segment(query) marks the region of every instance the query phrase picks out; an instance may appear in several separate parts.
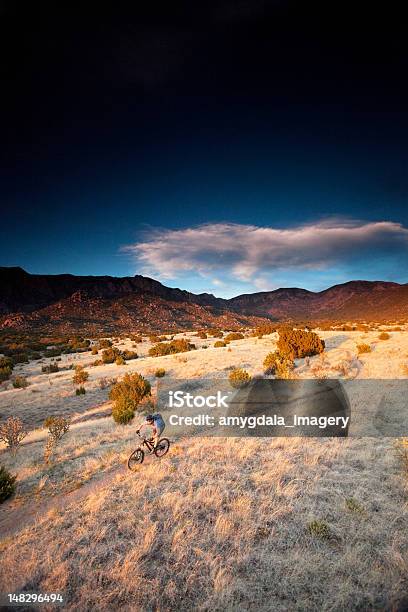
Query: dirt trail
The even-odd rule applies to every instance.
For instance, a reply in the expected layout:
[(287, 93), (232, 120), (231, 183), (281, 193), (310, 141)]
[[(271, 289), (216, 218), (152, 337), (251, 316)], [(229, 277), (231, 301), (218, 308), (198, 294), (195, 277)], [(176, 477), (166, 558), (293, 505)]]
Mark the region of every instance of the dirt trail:
[[(40, 502), (33, 500), (17, 508), (13, 506), (13, 499), (4, 503), (0, 509), (0, 539), (4, 539), (23, 529), (29, 525), (34, 523), (40, 518), (44, 516), (51, 510), (62, 510), (72, 503), (77, 502), (87, 497), (96, 491), (109, 484), (120, 474), (131, 477), (136, 475), (127, 469), (127, 463), (112, 467), (99, 475), (94, 476), (90, 481), (81, 487), (70, 492), (63, 493), (56, 495), (49, 499)], [(151, 461), (158, 460), (153, 457), (146, 456), (143, 465), (149, 464)]]
[(81, 500), (88, 496), (96, 490), (112, 482), (117, 475), (121, 473), (131, 475), (126, 466), (122, 464), (111, 469), (93, 478), (87, 483), (80, 488), (70, 492), (57, 495), (47, 500), (40, 502), (33, 500), (19, 508), (12, 507), (12, 499), (9, 504), (6, 502), (0, 510), (0, 537), (3, 539), (8, 537), (21, 530), (30, 524), (35, 523), (39, 518), (45, 516), (51, 509), (61, 510), (65, 508), (70, 504)]

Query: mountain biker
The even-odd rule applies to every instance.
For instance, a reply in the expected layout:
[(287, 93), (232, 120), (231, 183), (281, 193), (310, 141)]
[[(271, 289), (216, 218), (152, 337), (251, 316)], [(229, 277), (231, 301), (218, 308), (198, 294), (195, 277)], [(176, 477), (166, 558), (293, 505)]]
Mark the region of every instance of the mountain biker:
[(137, 431), (138, 435), (140, 431), (144, 426), (152, 428), (152, 434), (151, 439), (153, 442), (153, 447), (149, 454), (152, 454), (156, 448), (159, 441), (161, 435), (165, 427), (165, 423), (160, 413), (152, 414), (147, 415), (141, 424)]

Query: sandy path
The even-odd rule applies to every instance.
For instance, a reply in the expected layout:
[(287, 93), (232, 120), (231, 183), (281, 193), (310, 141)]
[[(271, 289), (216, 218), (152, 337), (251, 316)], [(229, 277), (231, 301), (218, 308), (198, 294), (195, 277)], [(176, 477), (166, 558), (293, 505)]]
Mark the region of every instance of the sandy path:
[[(85, 484), (81, 487), (72, 491), (59, 494), (52, 497), (39, 503), (34, 500), (26, 503), (21, 507), (17, 507), (13, 506), (13, 498), (3, 503), (0, 509), (0, 537), (3, 539), (8, 538), (44, 517), (47, 513), (53, 510), (59, 511), (64, 509), (71, 504), (83, 500), (102, 488), (109, 485), (119, 476), (122, 480), (136, 475), (129, 470), (126, 463), (121, 464), (114, 466), (100, 474), (93, 477)], [(159, 461), (159, 459), (145, 453), (143, 466), (148, 465), (153, 461)], [(172, 446), (177, 440), (177, 446), (182, 446), (182, 440), (172, 436), (171, 441)], [(168, 455), (171, 456), (171, 448)]]
[(20, 531), (30, 524), (34, 523), (42, 517), (43, 517), (51, 510), (61, 510), (71, 503), (80, 501), (102, 487), (111, 483), (117, 475), (121, 473), (125, 474), (126, 466), (121, 465), (114, 467), (100, 475), (93, 478), (87, 483), (81, 487), (73, 491), (61, 494), (39, 503), (34, 500), (19, 508), (12, 507), (12, 504), (5, 503), (0, 510), (0, 533), (2, 538), (9, 537), (18, 531)]

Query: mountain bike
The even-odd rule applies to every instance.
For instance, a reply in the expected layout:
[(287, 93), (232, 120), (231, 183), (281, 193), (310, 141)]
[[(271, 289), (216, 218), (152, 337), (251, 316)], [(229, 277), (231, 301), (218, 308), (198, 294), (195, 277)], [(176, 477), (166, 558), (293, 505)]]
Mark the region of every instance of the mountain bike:
[(141, 443), (138, 448), (135, 449), (130, 456), (127, 463), (129, 469), (134, 470), (136, 466), (142, 464), (144, 460), (145, 454), (143, 447), (146, 447), (151, 454), (153, 452), (158, 457), (162, 457), (167, 454), (170, 446), (170, 441), (166, 438), (161, 438), (158, 443), (155, 449), (154, 449), (152, 440), (146, 439), (144, 438), (138, 433), (139, 438), (141, 439)]

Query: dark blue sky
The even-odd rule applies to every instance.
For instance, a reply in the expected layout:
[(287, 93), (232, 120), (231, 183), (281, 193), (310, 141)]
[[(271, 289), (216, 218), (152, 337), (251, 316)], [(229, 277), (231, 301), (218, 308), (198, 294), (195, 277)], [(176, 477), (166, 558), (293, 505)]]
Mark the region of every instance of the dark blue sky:
[[(407, 261), (408, 134), (406, 72), (408, 54), (403, 20), (394, 12), (349, 3), (217, 1), (198, 7), (194, 3), (140, 5), (131, 12), (115, 3), (115, 9), (75, 8), (72, 3), (36, 3), (36, 6), (4, 2), (1, 35), (4, 137), (1, 151), (1, 181), (0, 265), (19, 265), (34, 273), (114, 274), (148, 273), (171, 284), (220, 294), (297, 283), (314, 289), (353, 278), (380, 277), (407, 282), (404, 267)], [(323, 220), (343, 230), (350, 225), (364, 228), (369, 221), (400, 224), (386, 228), (386, 236), (370, 229), (356, 242), (348, 231), (354, 265), (345, 256), (328, 255), (325, 262), (314, 259), (303, 267), (301, 258), (286, 267), (281, 256), (305, 227), (319, 228)], [(239, 225), (239, 241), (254, 236), (251, 227), (285, 231), (267, 233), (267, 246), (248, 242), (245, 253), (218, 252), (223, 263), (215, 263), (221, 224)], [(172, 234), (209, 224), (219, 229), (211, 232), (213, 243), (189, 257), (192, 248), (188, 233)], [(180, 251), (187, 252), (162, 275), (164, 242), (180, 239)], [(312, 248), (319, 250), (322, 231), (317, 228)], [(211, 239), (205, 231), (194, 234), (194, 241)], [(242, 274), (236, 267), (249, 265), (250, 272)], [(130, 254), (123, 245), (137, 245)], [(269, 253), (279, 250), (279, 258), (270, 258)]]

